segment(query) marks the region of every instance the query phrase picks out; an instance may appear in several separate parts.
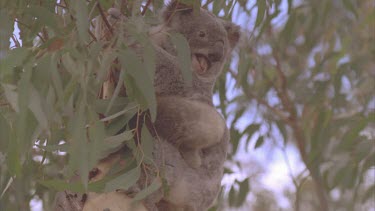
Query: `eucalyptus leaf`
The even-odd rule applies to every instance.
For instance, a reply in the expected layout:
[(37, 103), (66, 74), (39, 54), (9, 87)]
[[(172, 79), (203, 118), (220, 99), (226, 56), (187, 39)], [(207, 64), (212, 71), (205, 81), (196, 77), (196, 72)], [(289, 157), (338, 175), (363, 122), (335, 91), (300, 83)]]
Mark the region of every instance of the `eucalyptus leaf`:
[(137, 167), (125, 173), (106, 183), (105, 188), (104, 190), (107, 192), (114, 191), (119, 189), (126, 190), (136, 183), (138, 179), (140, 176), (140, 169), (141, 168)]
[(176, 34), (171, 34), (171, 40), (175, 47), (176, 45), (177, 54), (177, 58), (180, 65), (181, 70), (184, 81), (188, 86), (192, 84), (192, 74), (191, 53), (188, 41), (186, 39), (182, 34), (174, 33)]

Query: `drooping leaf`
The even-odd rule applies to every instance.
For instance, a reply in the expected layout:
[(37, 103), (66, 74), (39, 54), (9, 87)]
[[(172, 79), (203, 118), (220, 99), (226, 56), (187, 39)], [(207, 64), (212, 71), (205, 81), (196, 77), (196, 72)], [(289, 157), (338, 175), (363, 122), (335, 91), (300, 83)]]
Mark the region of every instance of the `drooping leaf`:
[(262, 22), (264, 18), (265, 14), (267, 8), (266, 1), (262, 0), (257, 0), (257, 9), (258, 7), (256, 20), (255, 27), (261, 26), (260, 25)]
[[(153, 79), (145, 66), (137, 56), (134, 52), (129, 49), (119, 53), (119, 59), (122, 65), (128, 75), (129, 75), (128, 80), (125, 80), (125, 85), (128, 91), (128, 86), (134, 85), (133, 90), (134, 92), (134, 88), (140, 91), (140, 93), (133, 93), (133, 97), (137, 99), (139, 103), (143, 106), (150, 109), (151, 117), (154, 122), (156, 115), (156, 100), (155, 93), (153, 85)], [(131, 83), (133, 84), (128, 84), (128, 82)], [(127, 93), (130, 94), (132, 93)]]
[(79, 37), (81, 41), (81, 42), (86, 43), (89, 41), (89, 34), (88, 32), (89, 28), (88, 13), (88, 9), (86, 3), (86, 1), (82, 0), (76, 0), (71, 2), (75, 12), (76, 21), (76, 25)]
[(57, 33), (61, 32), (61, 30), (59, 27), (60, 23), (59, 20), (59, 16), (52, 12), (47, 8), (42, 6), (40, 6), (33, 4), (35, 5), (30, 5), (26, 10), (25, 12), (30, 15), (36, 18), (36, 20), (40, 22), (42, 24), (54, 29), (54, 32)]
[(141, 200), (145, 198), (149, 195), (157, 190), (161, 187), (162, 183), (160, 178), (156, 178), (151, 184), (138, 193), (137, 194), (134, 198), (134, 200)]
[[(9, 15), (9, 11), (8, 11), (4, 8), (5, 9), (0, 9), (0, 27), (1, 31), (0, 42), (0, 50), (1, 48), (0, 55), (0, 65), (3, 69), (3, 65), (4, 59), (7, 55), (7, 51), (4, 49), (8, 49), (4, 46), (10, 46), (10, 41), (9, 41), (13, 31), (13, 26), (12, 21)], [(3, 71), (0, 71), (0, 77), (1, 75)]]
[(136, 183), (138, 179), (140, 176), (140, 172), (141, 172), (139, 167), (137, 167), (125, 173), (106, 183), (104, 190), (104, 191), (108, 192), (120, 189), (125, 190), (126, 190)]
[(142, 150), (146, 158), (152, 159), (153, 157), (152, 153), (154, 148), (154, 139), (150, 133), (147, 127), (146, 126), (142, 127), (141, 136), (142, 143), (141, 141)]
[(171, 39), (173, 44), (176, 46), (177, 54), (177, 58), (180, 65), (180, 67), (184, 81), (187, 85), (191, 85), (192, 81), (191, 58), (191, 54), (189, 45), (185, 37), (181, 34), (176, 33), (171, 35)]
[(257, 140), (255, 144), (254, 149), (256, 149), (263, 145), (264, 141), (264, 137), (262, 136), (260, 136)]

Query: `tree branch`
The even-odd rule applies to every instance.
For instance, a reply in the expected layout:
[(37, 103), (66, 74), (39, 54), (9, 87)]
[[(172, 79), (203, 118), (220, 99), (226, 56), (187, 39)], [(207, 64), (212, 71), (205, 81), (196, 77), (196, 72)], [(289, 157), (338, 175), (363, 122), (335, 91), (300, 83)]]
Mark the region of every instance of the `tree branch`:
[(146, 12), (148, 8), (152, 1), (153, 0), (148, 0), (146, 4), (143, 8), (143, 9), (141, 13), (141, 15), (144, 15)]
[(106, 26), (110, 32), (112, 34), (113, 34), (113, 30), (112, 27), (108, 21), (101, 6), (99, 1), (97, 1), (97, 5), (96, 5), (103, 20)]
[(280, 99), (282, 104), (284, 108), (290, 114), (288, 123), (291, 127), (293, 132), (293, 136), (295, 137), (299, 151), (301, 155), (302, 159), (310, 173), (311, 176), (315, 184), (316, 193), (320, 203), (321, 211), (328, 211), (328, 206), (327, 197), (322, 184), (322, 180), (320, 175), (319, 170), (314, 169), (308, 159), (305, 146), (306, 140), (304, 136), (302, 128), (299, 125), (296, 109), (290, 98), (288, 94), (287, 85), (287, 80), (285, 75), (282, 70), (280, 60), (274, 48), (273, 50), (273, 56), (276, 62), (276, 70), (278, 74), (280, 81), (280, 86), (275, 86), (276, 91), (277, 89), (277, 94)]
[[(256, 100), (259, 104), (264, 106), (268, 109), (270, 110), (275, 114), (281, 119), (284, 121), (289, 122), (289, 117), (286, 116), (283, 111), (276, 108), (270, 105), (269, 104), (267, 101), (261, 98), (260, 98), (253, 93), (249, 90), (243, 90), (245, 94), (246, 95), (250, 98), (252, 98)], [(229, 69), (229, 72), (233, 78), (237, 78), (237, 74), (231, 69)]]

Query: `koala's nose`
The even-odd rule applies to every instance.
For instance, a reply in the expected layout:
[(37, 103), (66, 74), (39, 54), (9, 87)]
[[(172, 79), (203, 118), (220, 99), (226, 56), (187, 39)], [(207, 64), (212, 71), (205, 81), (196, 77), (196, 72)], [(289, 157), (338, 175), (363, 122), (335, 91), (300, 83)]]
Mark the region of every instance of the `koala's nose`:
[(216, 42), (215, 42), (213, 47), (212, 48), (209, 52), (208, 55), (208, 59), (212, 62), (217, 62), (222, 60), (224, 53), (224, 45), (223, 41), (218, 41)]

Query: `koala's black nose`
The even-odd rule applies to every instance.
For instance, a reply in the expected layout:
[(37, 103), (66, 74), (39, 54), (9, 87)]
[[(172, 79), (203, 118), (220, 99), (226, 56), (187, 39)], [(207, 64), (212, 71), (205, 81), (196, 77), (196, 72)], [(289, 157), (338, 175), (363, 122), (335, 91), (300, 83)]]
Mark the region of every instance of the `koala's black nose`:
[(208, 59), (212, 62), (217, 62), (222, 60), (224, 53), (224, 45), (223, 41), (216, 41), (213, 46), (210, 50), (208, 54)]

